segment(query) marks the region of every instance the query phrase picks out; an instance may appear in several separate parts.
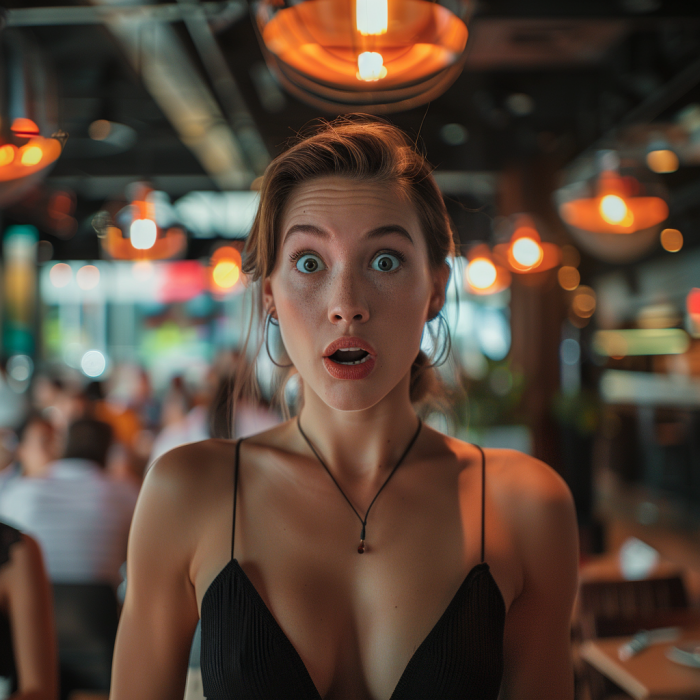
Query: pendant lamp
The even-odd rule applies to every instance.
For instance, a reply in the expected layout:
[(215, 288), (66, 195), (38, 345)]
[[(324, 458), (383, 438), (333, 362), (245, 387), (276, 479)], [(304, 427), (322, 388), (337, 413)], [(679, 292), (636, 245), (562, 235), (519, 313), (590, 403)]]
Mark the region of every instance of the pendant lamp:
[(467, 264), (464, 274), (464, 287), (466, 291), (474, 295), (483, 296), (497, 293), (508, 288), (511, 282), (511, 274), (492, 253), (487, 244), (483, 243), (477, 245), (470, 249), (467, 255)]
[(499, 233), (501, 237), (507, 237), (508, 241), (494, 246), (494, 256), (513, 273), (520, 274), (526, 274), (545, 271), (557, 266), (561, 259), (560, 247), (551, 242), (543, 241), (538, 229), (540, 228), (529, 214), (517, 214), (507, 218)]
[(106, 209), (93, 218), (93, 226), (101, 240), (103, 249), (108, 256), (114, 259), (131, 260), (161, 260), (182, 257), (187, 248), (187, 235), (181, 227), (172, 225), (171, 217), (163, 210), (168, 208), (166, 202), (159, 201), (159, 195), (147, 183), (135, 183), (129, 187), (131, 203), (118, 210), (114, 216)]
[(559, 214), (581, 247), (603, 261), (622, 263), (637, 260), (657, 245), (659, 228), (668, 216), (669, 210), (665, 200), (665, 189), (646, 168), (634, 163), (621, 163), (616, 151), (606, 150), (597, 153), (595, 158), (580, 162), (569, 174), (569, 182), (553, 194)]
[(407, 109), (434, 99), (449, 87), (462, 70), (468, 33), (465, 21), (472, 4), (469, 0), (301, 0), (261, 0), (253, 4), (254, 21), (267, 63), (284, 87), (291, 93), (314, 107), (334, 112), (361, 111), (383, 113)]
[(46, 175), (51, 166), (61, 154), (68, 135), (56, 128), (56, 98), (54, 86), (39, 51), (28, 36), (15, 29), (3, 31), (0, 41), (0, 206), (7, 206), (18, 199)]

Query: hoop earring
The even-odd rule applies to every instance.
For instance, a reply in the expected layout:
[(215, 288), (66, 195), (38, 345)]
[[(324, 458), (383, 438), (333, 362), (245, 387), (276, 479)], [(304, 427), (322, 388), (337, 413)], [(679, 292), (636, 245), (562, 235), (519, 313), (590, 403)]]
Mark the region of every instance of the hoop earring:
[(438, 319), (438, 330), (435, 337), (440, 338), (440, 329), (444, 328), (445, 341), (439, 353), (437, 353), (433, 362), (425, 366), (425, 369), (431, 369), (442, 366), (447, 360), (451, 351), (451, 336), (448, 324), (442, 312), (440, 312), (428, 322)]
[(271, 312), (268, 312), (265, 322), (264, 335), (265, 346), (268, 356), (270, 360), (276, 367), (281, 368), (288, 368), (294, 365), (293, 363), (285, 364), (280, 364), (274, 360), (270, 351), (269, 344), (269, 326), (274, 325), (279, 326), (279, 323), (275, 323), (273, 318)]

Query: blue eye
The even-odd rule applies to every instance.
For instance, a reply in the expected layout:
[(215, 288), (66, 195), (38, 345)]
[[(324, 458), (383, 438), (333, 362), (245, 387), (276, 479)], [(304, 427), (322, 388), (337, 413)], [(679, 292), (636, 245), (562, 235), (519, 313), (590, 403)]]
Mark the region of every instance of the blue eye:
[(371, 265), (373, 269), (384, 272), (391, 272), (396, 270), (400, 266), (401, 262), (397, 255), (385, 253), (381, 253), (372, 261)]
[(326, 268), (318, 256), (313, 254), (304, 254), (296, 261), (296, 269), (303, 273), (313, 273)]

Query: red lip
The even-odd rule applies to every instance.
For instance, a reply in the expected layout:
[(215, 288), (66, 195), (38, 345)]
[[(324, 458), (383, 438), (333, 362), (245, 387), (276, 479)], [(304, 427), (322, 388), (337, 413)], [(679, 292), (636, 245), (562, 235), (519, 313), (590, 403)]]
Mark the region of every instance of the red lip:
[(353, 348), (359, 348), (365, 351), (371, 355), (373, 360), (377, 354), (373, 347), (366, 341), (357, 337), (341, 337), (329, 344), (323, 352), (323, 357), (328, 357), (340, 349)]
[[(357, 337), (341, 337), (329, 344), (325, 350), (323, 356), (323, 363), (328, 373), (335, 379), (350, 380), (364, 379), (372, 372), (375, 366), (377, 353), (371, 345), (366, 341)], [(329, 357), (338, 350), (347, 348), (359, 348), (367, 352), (369, 356), (363, 363), (354, 365), (344, 365), (335, 362)]]

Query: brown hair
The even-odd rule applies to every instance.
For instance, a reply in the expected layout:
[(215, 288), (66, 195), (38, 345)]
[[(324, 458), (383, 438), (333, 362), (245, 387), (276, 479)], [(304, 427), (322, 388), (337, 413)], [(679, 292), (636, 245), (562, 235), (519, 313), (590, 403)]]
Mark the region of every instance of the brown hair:
[[(403, 131), (385, 121), (360, 115), (342, 116), (330, 122), (323, 122), (272, 161), (265, 172), (260, 190), (260, 201), (256, 216), (245, 246), (243, 270), (252, 282), (258, 282), (271, 274), (277, 261), (280, 235), (279, 229), (285, 206), (295, 188), (304, 183), (325, 176), (337, 176), (395, 186), (414, 204), (427, 245), (430, 265), (435, 269), (445, 264), (448, 256), (454, 256), (455, 248), (452, 226), (441, 194), (431, 174), (432, 167)], [(436, 388), (437, 380), (427, 355), (420, 350), (411, 371), (410, 398), (415, 403), (422, 401)], [(256, 319), (262, 328), (264, 317), (261, 290), (257, 290), (246, 345), (249, 341), (253, 323)], [(238, 372), (233, 393), (233, 401), (250, 387), (254, 372), (248, 371), (246, 376)], [(258, 345), (258, 352), (264, 341), (261, 332)], [(292, 372), (292, 367), (282, 384), (282, 388)]]

